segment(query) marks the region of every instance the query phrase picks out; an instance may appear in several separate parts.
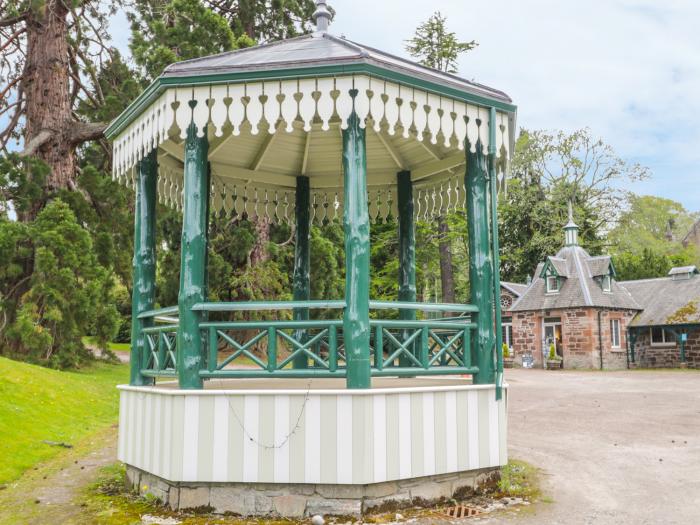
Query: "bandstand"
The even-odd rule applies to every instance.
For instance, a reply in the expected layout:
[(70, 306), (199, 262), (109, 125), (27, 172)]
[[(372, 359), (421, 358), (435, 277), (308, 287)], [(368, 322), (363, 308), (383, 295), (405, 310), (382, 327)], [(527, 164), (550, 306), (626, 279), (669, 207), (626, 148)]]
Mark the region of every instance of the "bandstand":
[[(516, 108), (506, 94), (329, 34), (326, 3), (319, 0), (314, 34), (171, 65), (106, 131), (113, 143), (114, 177), (136, 189), (131, 384), (120, 386), (119, 459), (126, 463), (129, 483), (177, 508), (210, 507), (219, 512), (300, 516), (317, 513), (356, 515), (378, 506), (442, 499), (471, 487), (506, 463), (506, 399), (502, 376), (500, 324), (496, 195), (512, 148)], [(208, 301), (206, 268), (209, 217), (214, 215), (290, 222), (296, 234), (292, 301), (223, 303)], [(468, 220), (470, 304), (435, 304), (416, 301), (414, 221), (431, 219), (464, 208)], [(345, 298), (310, 299), (309, 228), (327, 221), (343, 222), (345, 249)], [(182, 210), (183, 221), (178, 305), (155, 309), (156, 202)], [(400, 258), (397, 301), (374, 301), (370, 296), (370, 222), (396, 218)]]

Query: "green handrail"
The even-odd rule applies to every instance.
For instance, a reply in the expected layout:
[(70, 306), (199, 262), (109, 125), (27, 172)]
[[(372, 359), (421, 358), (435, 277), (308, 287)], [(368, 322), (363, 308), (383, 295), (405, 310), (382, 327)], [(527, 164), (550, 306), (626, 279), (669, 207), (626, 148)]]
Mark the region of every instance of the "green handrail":
[(197, 311), (219, 312), (224, 311), (249, 311), (272, 310), (291, 310), (297, 308), (330, 309), (340, 309), (345, 308), (347, 302), (340, 300), (333, 300), (327, 301), (311, 300), (309, 301), (265, 301), (243, 302), (213, 302), (197, 303), (192, 306), (192, 310)]
[(148, 318), (159, 316), (164, 316), (178, 313), (178, 306), (169, 306), (171, 307), (166, 307), (158, 309), (150, 310), (142, 312), (138, 316), (139, 319)]
[[(347, 365), (342, 353), (343, 319), (321, 319), (317, 320), (203, 321), (197, 325), (209, 342), (206, 363), (199, 372), (199, 378), (288, 377), (301, 378), (346, 377)], [(472, 366), (470, 351), (470, 333), (478, 326), (469, 316), (477, 309), (472, 305), (460, 304), (371, 301), (370, 306), (377, 309), (407, 309), (460, 312), (466, 317), (418, 320), (370, 319), (370, 325), (375, 338), (372, 344), (374, 356), (371, 372), (371, 376), (393, 376), (406, 377), (478, 373), (478, 367)], [(312, 308), (345, 308), (345, 301), (264, 301), (241, 303), (196, 303), (190, 308), (197, 311), (239, 311), (284, 310), (301, 307)], [(158, 349), (154, 347), (152, 364), (144, 365), (143, 374), (148, 377), (171, 376), (175, 373), (165, 361), (175, 355), (174, 348), (168, 351), (159, 338)], [(280, 360), (278, 354), (278, 340), (292, 346), (294, 353), (314, 361), (314, 366), (308, 369), (289, 369), (290, 357)], [(155, 339), (155, 335), (178, 331), (176, 322), (146, 328), (144, 332)], [(225, 367), (243, 354), (252, 359), (259, 368), (234, 369)], [(260, 359), (250, 353), (250, 347), (263, 339), (267, 340), (266, 358)], [(234, 350), (220, 364), (217, 359), (219, 340), (225, 340)], [(294, 330), (321, 330), (308, 341), (295, 341)], [(242, 332), (247, 330), (259, 332), (251, 339), (238, 343), (231, 332)], [(142, 313), (146, 316), (158, 316), (177, 311), (176, 306)], [(394, 335), (401, 330), (413, 332), (407, 341)], [(312, 348), (320, 344), (328, 353), (321, 354)], [(412, 353), (405, 363), (395, 361), (407, 353)], [(415, 341), (419, 351), (414, 356), (409, 348)]]
[(226, 329), (238, 329), (242, 330), (255, 329), (267, 329), (270, 325), (274, 325), (277, 329), (294, 328), (325, 328), (333, 325), (338, 326), (342, 326), (342, 320), (321, 320), (299, 321), (288, 320), (288, 321), (213, 321), (203, 322), (199, 325), (201, 329), (211, 328)]
[(384, 320), (370, 319), (370, 326), (382, 326), (388, 328), (397, 328), (420, 329), (424, 327), (431, 328), (462, 330), (466, 328), (474, 329), (477, 325), (472, 322), (465, 323), (440, 321), (434, 320), (418, 320), (414, 321), (394, 320)]
[(395, 301), (391, 301), (369, 300), (370, 308), (375, 309), (408, 309), (424, 311), (449, 312), (463, 312), (474, 313), (478, 312), (478, 308), (474, 305), (469, 304), (443, 303), (427, 303), (417, 302)]

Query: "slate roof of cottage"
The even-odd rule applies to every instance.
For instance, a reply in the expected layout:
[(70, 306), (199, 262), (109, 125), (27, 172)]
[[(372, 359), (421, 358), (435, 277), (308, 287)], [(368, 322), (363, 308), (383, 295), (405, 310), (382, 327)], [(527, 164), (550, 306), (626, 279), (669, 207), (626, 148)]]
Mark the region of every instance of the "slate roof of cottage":
[(519, 297), (527, 290), (528, 286), (527, 284), (522, 284), (518, 283), (508, 282), (501, 281), (501, 286), (505, 288), (511, 292), (518, 297)]
[[(562, 277), (569, 277), (569, 271), (566, 259), (557, 256), (555, 257), (551, 256), (546, 258), (551, 264), (554, 268), (557, 274)], [(541, 269), (540, 271), (537, 275), (541, 274)]]
[(315, 32), (311, 34), (200, 58), (182, 61), (168, 66), (162, 73), (162, 78), (184, 77), (231, 73), (250, 73), (263, 70), (268, 71), (293, 69), (309, 67), (367, 65), (374, 66), (459, 90), (501, 101), (508, 104), (512, 103), (511, 98), (502, 91), (447, 73), (433, 69), (353, 41), (326, 33)]
[[(668, 277), (620, 282), (622, 286), (630, 292), (635, 299), (644, 309), (634, 318), (630, 324), (637, 327), (668, 325), (689, 324), (700, 324), (700, 276), (691, 273), (691, 277), (687, 279), (674, 279), (670, 273)], [(688, 273), (687, 271), (674, 273)]]
[(642, 310), (642, 306), (637, 302), (630, 292), (613, 279), (610, 292), (604, 292), (597, 278), (612, 272), (610, 256), (601, 256), (591, 257), (586, 250), (576, 244), (562, 248), (554, 257), (546, 259), (556, 268), (558, 274), (563, 277), (560, 281), (560, 290), (556, 293), (547, 293), (544, 279), (540, 277), (544, 263), (538, 265), (530, 285), (519, 299), (515, 302), (509, 311), (525, 311), (583, 307), (597, 307)]

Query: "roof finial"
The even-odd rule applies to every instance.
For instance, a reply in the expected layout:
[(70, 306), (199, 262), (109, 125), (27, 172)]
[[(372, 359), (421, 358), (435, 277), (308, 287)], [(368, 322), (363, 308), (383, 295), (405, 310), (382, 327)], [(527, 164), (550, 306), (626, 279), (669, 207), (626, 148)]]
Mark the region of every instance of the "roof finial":
[(313, 14), (312, 17), (316, 25), (316, 33), (326, 33), (331, 19), (331, 13), (328, 9), (326, 0), (316, 0), (316, 10)]
[(568, 223), (564, 226), (565, 236), (565, 246), (574, 246), (578, 245), (578, 227), (574, 221), (573, 216), (573, 207), (572, 200), (568, 200)]

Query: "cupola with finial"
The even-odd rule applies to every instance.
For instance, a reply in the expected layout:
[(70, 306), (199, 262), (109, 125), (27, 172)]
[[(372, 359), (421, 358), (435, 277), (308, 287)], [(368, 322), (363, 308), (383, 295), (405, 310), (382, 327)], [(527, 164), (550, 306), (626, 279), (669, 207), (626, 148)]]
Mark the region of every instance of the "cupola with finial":
[(568, 223), (564, 226), (565, 238), (565, 246), (578, 246), (578, 234), (579, 228), (573, 219), (573, 210), (572, 203), (570, 200), (568, 203)]

